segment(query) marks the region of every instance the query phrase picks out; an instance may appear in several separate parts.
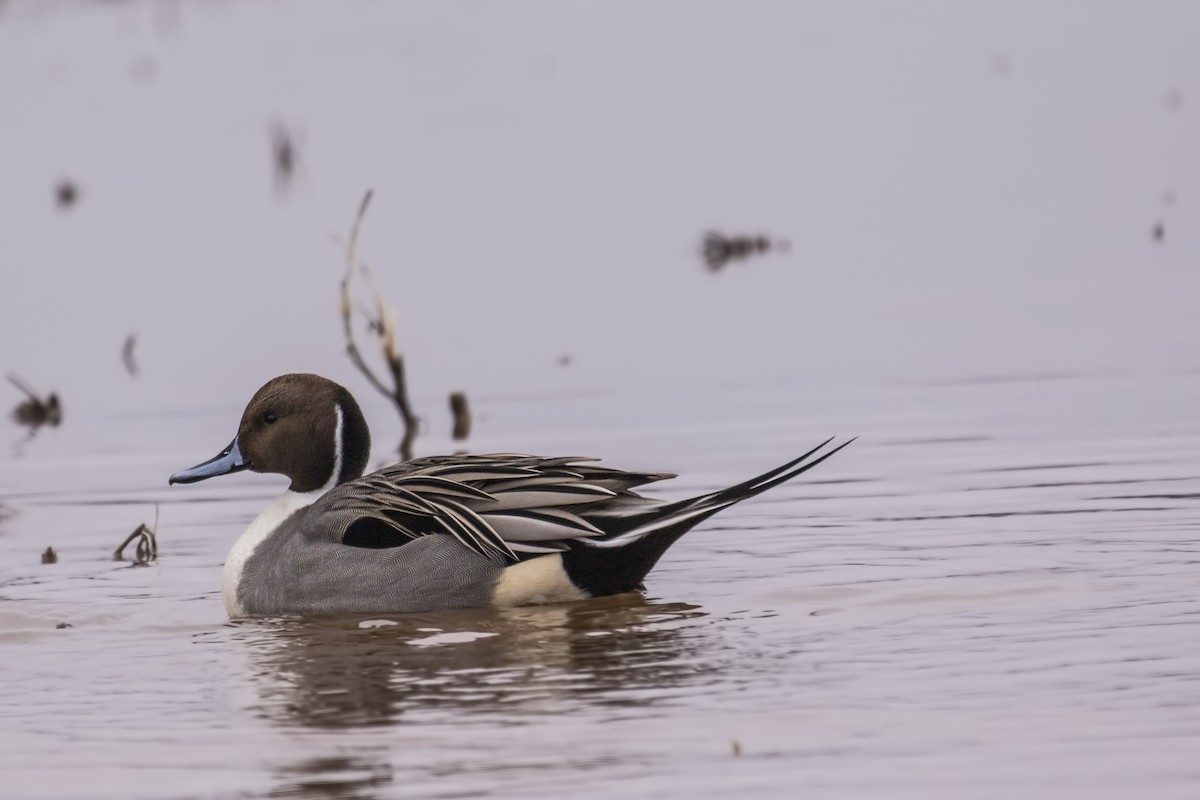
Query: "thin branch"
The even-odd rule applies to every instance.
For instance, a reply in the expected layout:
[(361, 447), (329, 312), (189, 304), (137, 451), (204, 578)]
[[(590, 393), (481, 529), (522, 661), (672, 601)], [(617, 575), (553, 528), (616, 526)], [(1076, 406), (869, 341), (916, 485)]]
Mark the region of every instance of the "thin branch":
[[(345, 244), (346, 271), (341, 283), (341, 313), (348, 357), (374, 388), (394, 403), (404, 423), (405, 432), (400, 449), (402, 458), (408, 461), (412, 456), (412, 444), (416, 437), (419, 421), (412, 409), (408, 396), (403, 355), (397, 351), (395, 343), (396, 321), (395, 311), (387, 307), (368, 267), (357, 258), (357, 245), (360, 228), (374, 191), (367, 190), (357, 212), (350, 235)], [(357, 272), (362, 276), (373, 296), (376, 313), (374, 318), (359, 305), (359, 312), (367, 319), (371, 329), (378, 337), (383, 357), (389, 371), (392, 385), (390, 389), (366, 362), (354, 338), (352, 319), (355, 306), (351, 291), (351, 283)]]
[(6, 376), (8, 381), (25, 394), (32, 400), (40, 401), (39, 395), (20, 378), (12, 373), (10, 373)]

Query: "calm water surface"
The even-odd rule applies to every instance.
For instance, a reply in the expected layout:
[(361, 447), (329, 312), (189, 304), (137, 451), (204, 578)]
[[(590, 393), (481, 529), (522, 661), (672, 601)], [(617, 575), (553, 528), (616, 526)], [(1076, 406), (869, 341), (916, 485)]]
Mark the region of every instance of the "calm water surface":
[[(1200, 368), (1197, 329), (1200, 172), (1200, 5), (1119, 3), (553, 2), (95, 2), (0, 0), (0, 100), (0, 198), (0, 367), (64, 398), (65, 424), (30, 441), (0, 419), (0, 799), (330, 797), (1200, 798)], [(336, 303), (343, 253), (328, 235), (346, 231), (366, 187), (377, 189), (360, 244), (397, 318), (418, 411), (430, 422), (417, 454), (448, 452), (446, 394), (465, 388), (477, 416), (470, 450), (597, 455), (616, 467), (681, 473), (657, 491), (673, 499), (724, 487), (782, 463), (832, 434), (862, 438), (803, 479), (724, 512), (678, 543), (650, 577), (647, 596), (523, 610), (229, 624), (218, 595), (222, 561), (240, 530), (281, 488), (278, 478), (245, 474), (169, 489), (166, 477), (227, 445), (248, 394), (276, 373), (314, 370), (346, 384), (365, 405), (380, 462), (395, 452), (396, 417), (347, 365)], [(790, 247), (709, 274), (696, 250), (706, 229), (788, 240)], [(146, 568), (112, 562), (112, 549), (157, 509), (161, 559)], [(286, 193), (273, 178), (269, 133), (281, 124), (294, 134), (298, 167)], [(132, 331), (142, 377), (127, 377), (117, 356)], [(65, 180), (79, 189), (70, 208), (54, 201)], [(20, 398), (0, 382), (0, 413)]]
[[(611, 464), (682, 472), (662, 493), (674, 497), (717, 488), (772, 465), (829, 433), (857, 433), (861, 441), (808, 476), (724, 513), (681, 541), (651, 577), (648, 595), (532, 609), (425, 614), (413, 617), (226, 622), (219, 595), (220, 565), (233, 537), (279, 486), (271, 477), (241, 475), (195, 487), (165, 487), (166, 474), (218, 450), (238, 408), (136, 419), (115, 416), (47, 432), (0, 465), (7, 519), (0, 523), (0, 636), (4, 679), (0, 702), (0, 762), (10, 798), (625, 796), (795, 796), (801, 789), (853, 797), (1125, 796), (1147, 788), (1154, 797), (1194, 797), (1200, 784), (1200, 604), (1196, 599), (1200, 375), (1016, 376), (952, 384), (824, 389), (813, 386), (747, 386), (674, 394), (480, 401), (485, 430), (472, 448), (602, 453)], [(149, 568), (113, 563), (110, 550), (137, 522), (150, 521), (159, 503), (161, 559)], [(60, 563), (42, 567), (37, 556), (48, 543), (59, 549)], [(391, 423), (386, 407), (368, 406), (380, 429)], [(69, 455), (68, 438), (92, 442), (83, 455)], [(426, 438), (426, 452), (448, 443)]]

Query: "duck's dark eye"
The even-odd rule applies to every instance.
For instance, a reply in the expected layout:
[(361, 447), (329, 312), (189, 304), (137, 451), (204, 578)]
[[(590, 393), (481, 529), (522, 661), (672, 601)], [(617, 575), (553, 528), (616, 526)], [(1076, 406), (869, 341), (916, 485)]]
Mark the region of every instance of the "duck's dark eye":
[(265, 423), (272, 424), (276, 422), (277, 418), (274, 413), (267, 413), (264, 418)]

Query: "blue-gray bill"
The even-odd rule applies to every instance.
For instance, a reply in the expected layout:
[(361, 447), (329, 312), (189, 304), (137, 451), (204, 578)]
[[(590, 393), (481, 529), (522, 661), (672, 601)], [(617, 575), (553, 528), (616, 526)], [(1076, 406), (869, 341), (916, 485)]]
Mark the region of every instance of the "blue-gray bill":
[(200, 481), (211, 477), (238, 472), (247, 469), (250, 465), (241, 454), (236, 436), (231, 443), (214, 458), (188, 469), (176, 473), (169, 478), (169, 485), (179, 483), (186, 484)]

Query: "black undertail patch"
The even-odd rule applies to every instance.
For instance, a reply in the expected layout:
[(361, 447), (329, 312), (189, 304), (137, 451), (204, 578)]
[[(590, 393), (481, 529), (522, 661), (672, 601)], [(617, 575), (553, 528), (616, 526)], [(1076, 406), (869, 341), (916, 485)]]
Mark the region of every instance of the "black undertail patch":
[(612, 548), (598, 548), (578, 542), (570, 542), (570, 549), (562, 553), (563, 567), (568, 577), (574, 585), (594, 597), (623, 593), (643, 589), (643, 581), (665, 551), (695, 524), (689, 520), (674, 530), (662, 530), (625, 545)]

